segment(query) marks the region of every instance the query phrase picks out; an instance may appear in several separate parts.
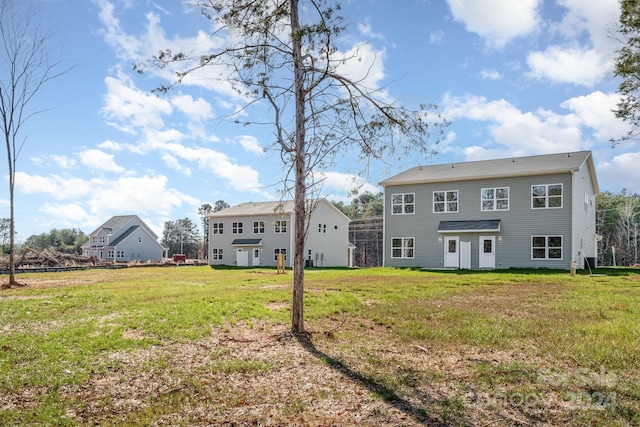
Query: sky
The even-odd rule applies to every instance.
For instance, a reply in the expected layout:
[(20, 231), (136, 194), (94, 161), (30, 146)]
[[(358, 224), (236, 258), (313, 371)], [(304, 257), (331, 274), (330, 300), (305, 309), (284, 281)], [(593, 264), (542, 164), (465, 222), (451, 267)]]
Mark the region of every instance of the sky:
[[(33, 101), (40, 113), (27, 120), (21, 135), (26, 141), (18, 159), (15, 195), (17, 241), (58, 228), (77, 228), (88, 234), (114, 215), (137, 214), (160, 236), (165, 222), (187, 217), (200, 224), (198, 206), (222, 200), (230, 205), (279, 199), (284, 170), (278, 154), (264, 150), (273, 143), (273, 128), (266, 126), (244, 126), (220, 119), (238, 111), (244, 101), (224, 82), (201, 73), (163, 95), (152, 92), (155, 87), (173, 82), (173, 69), (151, 70), (140, 76), (132, 65), (148, 59), (162, 49), (191, 52), (213, 49), (220, 40), (211, 36), (212, 23), (181, 0), (33, 0), (42, 8), (53, 32), (52, 49), (70, 71), (48, 83)], [(345, 72), (364, 77), (369, 88), (380, 89), (386, 98), (411, 109), (432, 102), (451, 123), (433, 149), (438, 153), (427, 157), (417, 153), (372, 163), (368, 175), (358, 177), (352, 163), (357, 154), (346, 153), (326, 172), (321, 196), (349, 204), (356, 182), (360, 191), (382, 192), (379, 181), (414, 166), (585, 150), (593, 152), (600, 191), (640, 193), (640, 146), (636, 140), (613, 145), (609, 141), (626, 133), (628, 127), (612, 113), (619, 99), (617, 89), (620, 81), (612, 72), (617, 49), (622, 47), (615, 31), (619, 15), (619, 0), (343, 0), (341, 13), (349, 24), (337, 42), (340, 53), (358, 52), (357, 59), (345, 65)], [(0, 216), (9, 217), (9, 184), (0, 187)], [(268, 115), (268, 110), (259, 106), (245, 114)], [(7, 177), (6, 161), (0, 172)]]

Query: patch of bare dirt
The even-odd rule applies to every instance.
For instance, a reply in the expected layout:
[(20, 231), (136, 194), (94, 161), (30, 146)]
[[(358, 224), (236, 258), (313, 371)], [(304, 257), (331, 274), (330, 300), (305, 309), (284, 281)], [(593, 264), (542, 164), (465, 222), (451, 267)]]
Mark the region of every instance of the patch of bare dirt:
[(170, 343), (135, 352), (115, 353), (108, 356), (107, 369), (93, 375), (89, 382), (79, 387), (70, 387), (63, 390), (63, 397), (77, 403), (68, 410), (68, 416), (80, 424), (113, 422), (127, 419), (128, 414), (147, 410), (159, 400), (173, 401), (176, 396), (182, 401), (174, 412), (164, 413), (155, 425), (365, 425), (385, 426), (400, 425), (420, 425), (419, 412), (408, 403), (404, 407), (385, 402), (371, 390), (371, 386), (347, 367), (330, 367), (332, 358), (313, 342), (283, 335), (281, 330), (260, 328), (248, 329), (240, 327), (227, 332), (219, 331), (202, 341), (183, 343)]
[[(553, 425), (571, 408), (553, 389), (558, 377), (551, 377), (546, 394), (508, 394), (506, 387), (520, 387), (519, 382), (538, 381), (548, 361), (530, 348), (507, 350), (484, 350), (461, 346), (450, 348), (424, 343), (414, 344), (394, 342), (384, 328), (361, 319), (350, 319), (347, 332), (340, 329), (329, 335), (322, 333), (331, 325), (313, 325), (319, 330), (310, 337), (297, 338), (285, 333), (285, 327), (259, 323), (229, 325), (198, 341), (167, 342), (140, 350), (109, 353), (99, 360), (87, 381), (79, 385), (66, 386), (57, 391), (62, 401), (66, 403), (66, 418), (79, 425), (232, 426), (432, 426), (470, 425), (474, 426)], [(35, 389), (22, 388), (18, 393), (0, 395), (0, 410), (35, 408), (38, 402), (53, 391), (44, 387)], [(357, 327), (358, 342), (348, 341)], [(496, 381), (494, 386), (487, 385), (486, 381)]]

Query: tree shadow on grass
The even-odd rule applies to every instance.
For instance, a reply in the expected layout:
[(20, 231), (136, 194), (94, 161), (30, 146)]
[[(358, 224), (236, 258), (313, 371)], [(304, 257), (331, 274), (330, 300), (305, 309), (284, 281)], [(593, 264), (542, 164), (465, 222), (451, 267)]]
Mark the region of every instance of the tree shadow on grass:
[(309, 337), (304, 335), (296, 337), (301, 346), (312, 355), (325, 363), (333, 369), (355, 383), (366, 387), (369, 391), (378, 396), (384, 401), (392, 405), (397, 409), (411, 417), (417, 422), (424, 425), (433, 426), (445, 427), (449, 425), (434, 417), (427, 413), (425, 409), (418, 407), (408, 400), (400, 395), (393, 389), (379, 382), (375, 379), (360, 373), (352, 369), (342, 361), (327, 354), (318, 349)]

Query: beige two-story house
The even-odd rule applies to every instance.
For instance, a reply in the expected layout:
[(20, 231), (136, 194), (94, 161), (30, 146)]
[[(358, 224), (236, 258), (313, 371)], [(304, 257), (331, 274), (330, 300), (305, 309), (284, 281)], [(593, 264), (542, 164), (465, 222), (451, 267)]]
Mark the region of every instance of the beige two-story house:
[[(276, 266), (279, 253), (283, 255), (285, 266), (291, 267), (293, 260), (293, 241), (294, 205), (293, 201), (274, 201), (270, 202), (243, 203), (214, 213), (209, 216), (209, 265), (219, 265), (250, 266)], [(324, 267), (351, 266), (353, 246), (348, 242), (349, 220), (339, 209), (325, 199), (312, 200), (313, 210), (307, 224), (307, 233), (305, 249), (306, 266)]]

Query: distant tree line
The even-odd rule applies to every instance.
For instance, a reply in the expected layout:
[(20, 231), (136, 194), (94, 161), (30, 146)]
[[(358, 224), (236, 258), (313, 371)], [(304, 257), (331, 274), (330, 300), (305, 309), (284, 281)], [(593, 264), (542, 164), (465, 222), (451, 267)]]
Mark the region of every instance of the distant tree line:
[(596, 231), (603, 237), (599, 248), (598, 265), (606, 265), (628, 266), (639, 263), (638, 244), (638, 236), (640, 220), (640, 195), (629, 193), (625, 190), (618, 194), (607, 192), (600, 193), (597, 198)]
[(355, 198), (347, 205), (343, 202), (332, 202), (335, 206), (351, 219), (349, 227), (349, 242), (355, 245), (353, 265), (357, 267), (374, 267), (383, 265), (383, 193), (381, 192), (374, 194), (370, 192), (366, 192)]
[[(23, 243), (23, 247), (28, 247), (37, 251), (45, 251), (81, 254), (82, 252), (81, 246), (88, 241), (88, 237), (83, 231), (74, 228), (56, 229), (54, 228), (47, 233), (43, 233), (29, 236)], [(0, 233), (3, 239), (4, 239), (4, 233)], [(5, 247), (3, 243), (3, 249)]]

